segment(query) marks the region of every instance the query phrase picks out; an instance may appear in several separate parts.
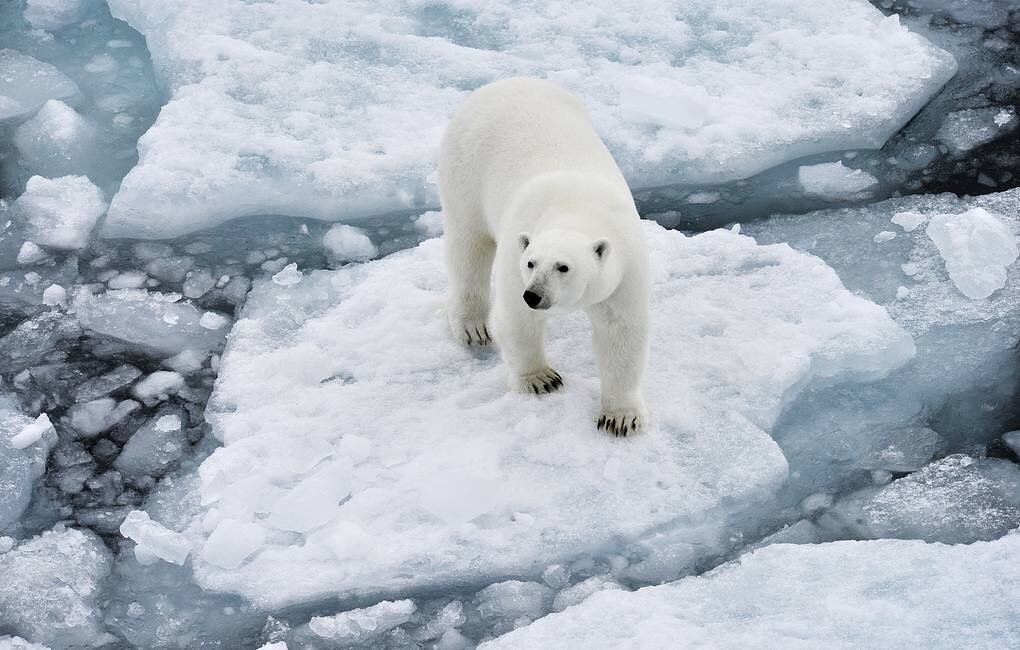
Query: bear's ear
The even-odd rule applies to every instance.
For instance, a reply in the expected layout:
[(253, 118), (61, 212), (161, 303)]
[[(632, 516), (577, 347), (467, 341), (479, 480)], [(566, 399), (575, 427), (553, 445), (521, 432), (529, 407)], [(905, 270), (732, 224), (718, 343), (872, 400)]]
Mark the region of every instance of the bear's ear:
[(527, 232), (521, 232), (518, 236), (519, 240), (519, 244), (522, 251), (526, 249), (530, 244), (531, 238), (531, 234)]
[(604, 260), (609, 251), (609, 244), (608, 240), (603, 238), (595, 241), (592, 244), (595, 255), (600, 261)]

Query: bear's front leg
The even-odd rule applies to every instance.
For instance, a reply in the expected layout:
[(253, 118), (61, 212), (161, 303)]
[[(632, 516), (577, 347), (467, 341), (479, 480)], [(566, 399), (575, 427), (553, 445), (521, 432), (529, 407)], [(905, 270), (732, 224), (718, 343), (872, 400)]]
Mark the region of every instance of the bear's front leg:
[(643, 431), (648, 422), (641, 386), (647, 359), (648, 328), (646, 320), (641, 313), (624, 311), (619, 313), (609, 306), (602, 304), (589, 309), (589, 314), (593, 327), (593, 337), (594, 349), (601, 376), (601, 412), (596, 423), (598, 428), (616, 436), (626, 436)]
[(529, 308), (521, 301), (522, 308), (510, 307), (497, 308), (495, 313), (496, 339), (503, 359), (509, 370), (509, 383), (511, 388), (524, 393), (541, 394), (554, 392), (563, 386), (563, 380), (559, 373), (549, 367), (544, 354), (544, 341), (545, 319)]

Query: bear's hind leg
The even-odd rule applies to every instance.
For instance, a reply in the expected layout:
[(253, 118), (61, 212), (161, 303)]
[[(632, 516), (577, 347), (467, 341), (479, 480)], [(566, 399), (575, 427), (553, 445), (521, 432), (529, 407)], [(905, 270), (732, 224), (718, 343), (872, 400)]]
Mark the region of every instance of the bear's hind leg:
[(490, 289), (492, 266), (496, 248), (494, 241), (485, 234), (457, 233), (447, 227), (445, 246), (449, 288), (447, 309), (451, 331), (454, 338), (465, 345), (489, 345), (492, 341), (487, 322), (490, 308)]

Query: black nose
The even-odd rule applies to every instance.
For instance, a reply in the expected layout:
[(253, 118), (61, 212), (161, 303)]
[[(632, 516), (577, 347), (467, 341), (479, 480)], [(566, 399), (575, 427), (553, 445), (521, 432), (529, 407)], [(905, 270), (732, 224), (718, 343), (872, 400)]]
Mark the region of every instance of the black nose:
[(529, 290), (524, 292), (523, 297), (524, 300), (530, 308), (536, 308), (542, 300), (541, 296)]

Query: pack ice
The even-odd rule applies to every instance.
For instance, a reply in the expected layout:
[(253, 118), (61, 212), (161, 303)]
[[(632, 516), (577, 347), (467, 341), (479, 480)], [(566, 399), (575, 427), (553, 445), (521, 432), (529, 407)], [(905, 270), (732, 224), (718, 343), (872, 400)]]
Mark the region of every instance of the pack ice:
[[(442, 313), (445, 280), (440, 239), (370, 263), (308, 274), (282, 284), (268, 279), (258, 283), (232, 332), (206, 416), (223, 445), (201, 464), (199, 491), (201, 504), (180, 528), (193, 541), (195, 574), (202, 587), (242, 594), (261, 607), (278, 607), (330, 597), (364, 596), (410, 588), (488, 583), (505, 575), (539, 575), (548, 564), (611, 551), (625, 559), (630, 577), (651, 579), (687, 567), (725, 548), (726, 517), (771, 496), (786, 477), (787, 461), (767, 433), (783, 406), (806, 386), (878, 378), (913, 355), (913, 341), (881, 308), (848, 292), (824, 262), (783, 245), (759, 246), (751, 239), (725, 230), (688, 237), (647, 223), (653, 271), (653, 344), (646, 389), (656, 426), (640, 439), (612, 439), (593, 429), (599, 390), (586, 319), (580, 313), (555, 324), (547, 337), (550, 357), (567, 379), (566, 390), (542, 399), (507, 392), (505, 370), (494, 353), (473, 356), (450, 340)], [(658, 566), (657, 545), (667, 545), (672, 564)]]
[(110, 0), (110, 10), (144, 35), (158, 76), (170, 97), (155, 123), (138, 143), (140, 159), (113, 199), (105, 229), (108, 236), (170, 237), (248, 214), (282, 214), (342, 221), (437, 204), (433, 155), (448, 117), (470, 90), (496, 79), (517, 75), (547, 77), (580, 94), (634, 189), (680, 183), (714, 183), (744, 178), (793, 158), (824, 152), (879, 147), (917, 112), (956, 70), (955, 59), (862, 0), (745, 0), (723, 3), (701, 0), (664, 4), (650, 0), (622, 4), (608, 0), (575, 5), (540, 2), (438, 3), (369, 2), (341, 0), (264, 2), (187, 0)]
[(901, 540), (848, 541), (817, 545), (776, 545), (759, 550), (701, 576), (631, 592), (613, 590), (597, 593), (580, 605), (552, 615), (481, 646), (485, 650), (538, 648), (647, 649), (670, 647), (701, 648), (742, 648), (760, 646), (800, 648), (870, 648), (903, 646), (948, 649), (963, 646), (978, 648), (1014, 647), (1020, 642), (1015, 594), (1020, 587), (1020, 534), (1014, 533), (995, 541), (953, 546)]

